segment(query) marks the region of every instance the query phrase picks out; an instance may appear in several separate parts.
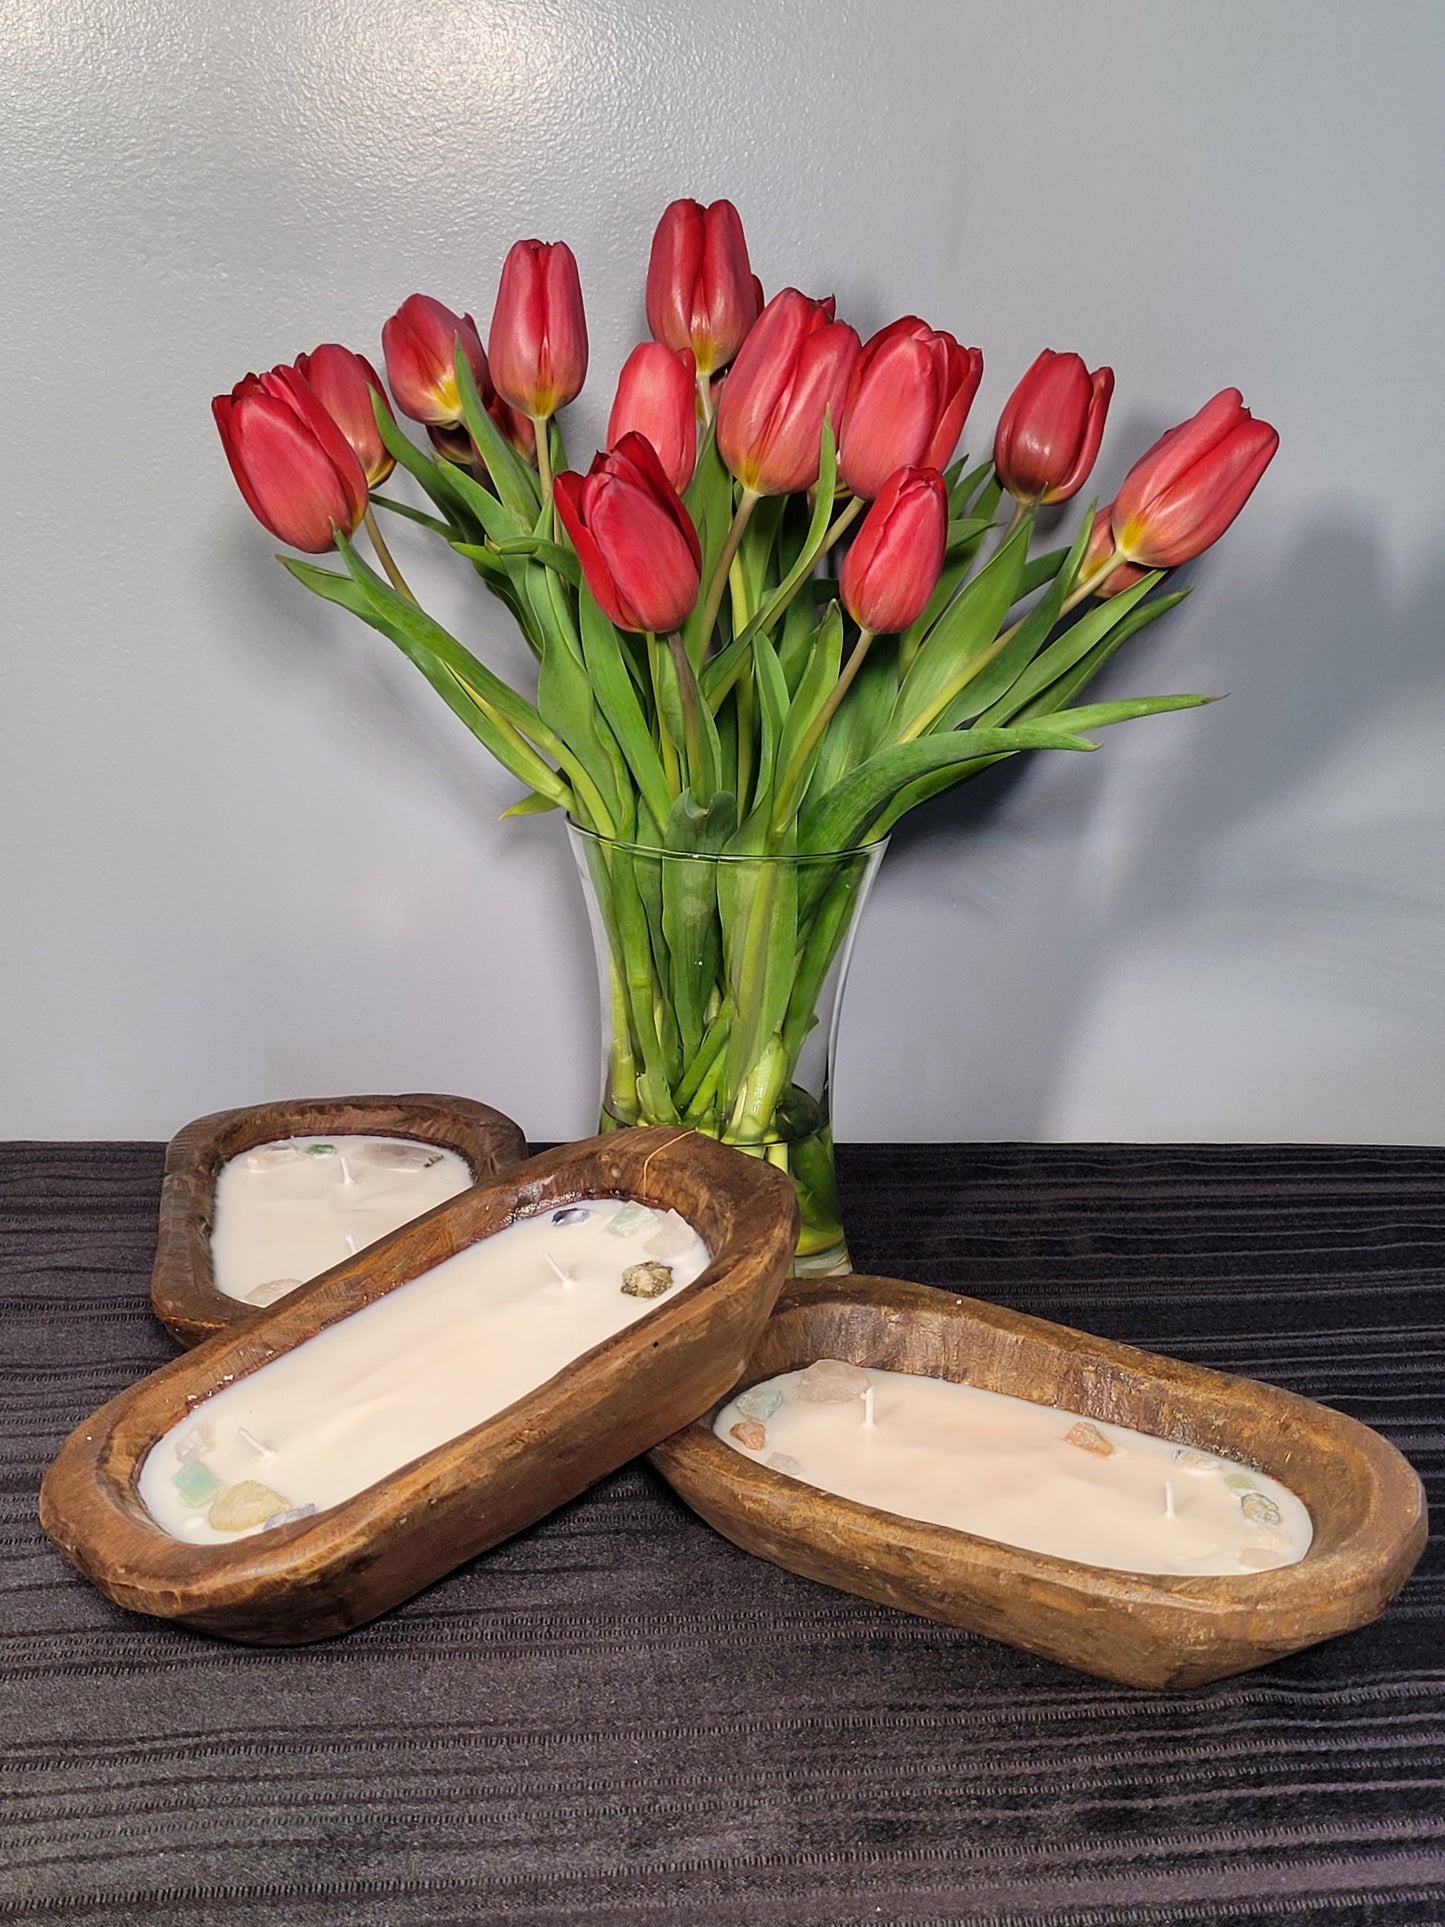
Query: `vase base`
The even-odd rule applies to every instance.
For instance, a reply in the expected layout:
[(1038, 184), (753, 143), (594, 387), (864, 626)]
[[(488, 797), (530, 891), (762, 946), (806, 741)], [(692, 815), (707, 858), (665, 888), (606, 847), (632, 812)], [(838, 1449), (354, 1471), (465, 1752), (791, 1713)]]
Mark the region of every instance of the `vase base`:
[(795, 1252), (789, 1273), (790, 1277), (821, 1278), (851, 1275), (854, 1270), (846, 1244), (840, 1241), (816, 1252)]

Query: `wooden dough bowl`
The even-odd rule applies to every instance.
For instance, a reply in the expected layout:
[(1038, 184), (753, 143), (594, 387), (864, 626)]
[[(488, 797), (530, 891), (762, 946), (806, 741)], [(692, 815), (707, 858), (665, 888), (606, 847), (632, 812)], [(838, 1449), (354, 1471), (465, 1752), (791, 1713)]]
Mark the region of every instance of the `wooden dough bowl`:
[(1304, 1560), (1292, 1566), (1235, 1577), (1155, 1576), (1089, 1566), (896, 1515), (824, 1492), (748, 1459), (713, 1434), (719, 1403), (651, 1452), (651, 1461), (691, 1508), (738, 1546), (800, 1575), (930, 1619), (975, 1631), (1100, 1677), (1149, 1689), (1190, 1687), (1248, 1670), (1374, 1620), (1404, 1583), (1426, 1543), (1424, 1492), (1413, 1469), (1391, 1445), (1357, 1421), (1276, 1387), (1192, 1366), (941, 1290), (887, 1278), (791, 1281), (734, 1391), (823, 1358), (977, 1385), (1227, 1456), (1276, 1477), (1298, 1495), (1311, 1514), (1315, 1536)]
[[(506, 1177), (469, 1190), (125, 1390), (72, 1432), (44, 1479), (40, 1522), (71, 1562), (119, 1605), (251, 1644), (296, 1644), (336, 1635), (378, 1616), (478, 1553), (529, 1525), (695, 1417), (735, 1382), (761, 1331), (791, 1262), (799, 1223), (792, 1186), (779, 1170), (690, 1132), (638, 1127), (535, 1158)], [(154, 1442), (206, 1397), (519, 1217), (589, 1196), (622, 1196), (677, 1210), (699, 1231), (713, 1254), (705, 1273), (629, 1328), (603, 1341), (512, 1406), (334, 1507), (229, 1545), (199, 1545), (173, 1539), (154, 1522), (136, 1494), (138, 1470)]]
[(258, 1145), (292, 1136), (368, 1135), (414, 1139), (458, 1152), (478, 1183), (514, 1168), (528, 1155), (524, 1134), (512, 1120), (486, 1105), (456, 1096), (409, 1094), (279, 1102), (218, 1112), (187, 1124), (168, 1145), (151, 1290), (152, 1311), (180, 1343), (189, 1347), (257, 1315), (257, 1308), (218, 1291), (213, 1282), (211, 1239), (217, 1176), (227, 1160)]

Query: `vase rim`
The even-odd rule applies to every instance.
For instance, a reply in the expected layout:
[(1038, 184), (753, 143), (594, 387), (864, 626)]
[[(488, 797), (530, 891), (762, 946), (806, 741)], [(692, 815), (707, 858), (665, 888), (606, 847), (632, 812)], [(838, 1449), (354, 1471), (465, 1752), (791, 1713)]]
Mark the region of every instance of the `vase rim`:
[(699, 851), (677, 850), (606, 835), (586, 827), (567, 814), (565, 820), (569, 834), (596, 843), (642, 855), (682, 861), (697, 861), (718, 864), (752, 864), (768, 862), (781, 862), (798, 864), (833, 861), (851, 857), (881, 855), (888, 846), (889, 836), (835, 850), (745, 853), (714, 853)]

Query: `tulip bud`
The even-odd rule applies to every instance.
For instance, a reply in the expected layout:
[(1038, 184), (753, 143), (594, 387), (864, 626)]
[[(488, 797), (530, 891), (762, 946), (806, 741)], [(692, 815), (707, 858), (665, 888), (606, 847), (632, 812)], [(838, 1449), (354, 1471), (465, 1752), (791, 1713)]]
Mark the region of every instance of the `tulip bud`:
[(458, 315), (431, 297), (413, 293), (383, 326), (382, 339), (388, 380), (398, 407), (409, 417), (430, 426), (461, 423), (463, 414), (455, 369), (456, 348), (459, 343), (484, 403), (493, 391), (487, 361), (476, 326), (470, 315)]
[(576, 260), (567, 244), (527, 240), (514, 243), (504, 263), (488, 341), (493, 383), (502, 399), (535, 422), (549, 417), (578, 394), (584, 382), (588, 359), (588, 338)]
[(627, 433), (609, 453), (596, 456), (586, 477), (567, 471), (556, 477), (554, 498), (558, 513), (577, 553), (589, 590), (608, 618), (622, 629), (670, 634), (684, 622), (698, 600), (702, 551), (692, 519), (665, 474), (651, 443), (636, 433)]
[(642, 435), (652, 446), (673, 487), (681, 494), (691, 479), (695, 462), (697, 426), (696, 368), (691, 348), (677, 352), (655, 340), (637, 345), (623, 365), (607, 429), (607, 445), (614, 448), (626, 432)]
[(676, 200), (665, 210), (654, 235), (646, 283), (646, 308), (649, 328), (655, 340), (676, 351), (692, 350), (698, 372), (707, 376), (729, 364), (761, 309), (761, 287), (751, 272), (741, 221), (733, 204), (721, 199), (705, 209), (697, 200)]
[(942, 470), (951, 459), (982, 375), (982, 353), (976, 348), (962, 348), (951, 335), (933, 330), (909, 315), (884, 327), (864, 345), (857, 359), (842, 412), (839, 440), (839, 470), (844, 483), (857, 495), (872, 500), (897, 468), (921, 464)]
[(859, 628), (873, 633), (902, 631), (920, 617), (940, 578), (947, 540), (948, 496), (942, 473), (929, 467), (904, 467), (888, 479), (865, 516), (847, 552), (840, 577), (840, 600)]
[(363, 468), (346, 437), (305, 379), (293, 367), (281, 366), (259, 377), (249, 374), (226, 396), (216, 396), (211, 405), (227, 458), (245, 500), (261, 523), (282, 541), (316, 554), (334, 548), (336, 531), (354, 535), (368, 506), (368, 488)]
[(396, 463), (383, 444), (376, 421), (372, 398), (379, 397), (389, 416), (390, 412), (380, 379), (369, 360), (338, 344), (328, 343), (297, 357), (296, 369), (310, 385), (351, 446), (371, 487), (380, 486), (392, 472)]
[(1100, 572), (1099, 581), (1091, 583), (1091, 593), (1100, 599), (1108, 599), (1135, 585), (1148, 571), (1133, 565), (1120, 558), (1118, 567), (1104, 573), (1104, 566), (1109, 557), (1117, 554), (1111, 524), (1113, 504), (1095, 512), (1090, 538), (1080, 569), (1080, 579), (1087, 579)]
[(722, 389), (716, 412), (717, 445), (725, 465), (752, 495), (776, 495), (808, 489), (818, 480), (822, 424), (826, 413), (837, 424), (861, 344), (850, 326), (834, 321), (832, 298), (817, 303), (789, 287), (770, 300), (745, 340)]
[(1278, 448), (1279, 438), (1273, 427), (1252, 417), (1237, 389), (1222, 390), (1191, 419), (1166, 433), (1131, 469), (1113, 504), (1112, 531), (1119, 554), (1144, 568), (1171, 568), (1200, 554), (1220, 536), (1239, 513)]
[(1104, 366), (1090, 374), (1080, 356), (1044, 349), (1020, 381), (1003, 410), (996, 432), (994, 462), (1002, 486), (1020, 502), (1054, 504), (1071, 498), (1087, 479), (1097, 456), (1114, 383), (1113, 370)]

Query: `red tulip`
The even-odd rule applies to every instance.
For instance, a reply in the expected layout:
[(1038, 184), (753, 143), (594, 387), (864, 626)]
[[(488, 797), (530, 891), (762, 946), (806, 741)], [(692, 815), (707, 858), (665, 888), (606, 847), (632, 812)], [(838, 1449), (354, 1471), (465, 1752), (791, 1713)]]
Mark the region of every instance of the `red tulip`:
[(576, 260), (567, 244), (527, 240), (514, 243), (504, 263), (488, 341), (493, 383), (502, 399), (534, 421), (548, 418), (577, 395), (584, 382), (588, 359), (588, 338)]
[(613, 623), (627, 630), (669, 633), (678, 628), (694, 608), (700, 587), (701, 547), (692, 520), (664, 472), (650, 441), (628, 432), (611, 452), (595, 457), (586, 479), (570, 470), (555, 478), (555, 503), (595, 600)]
[(455, 369), (455, 352), (459, 343), (484, 402), (493, 390), (488, 364), (475, 323), (470, 315), (458, 315), (432, 297), (414, 293), (383, 326), (382, 337), (388, 380), (398, 407), (408, 416), (427, 425), (459, 424), (463, 417)]
[(951, 459), (983, 373), (981, 350), (961, 347), (950, 334), (935, 331), (909, 315), (886, 326), (863, 346), (853, 372), (840, 424), (840, 475), (854, 494), (872, 500), (899, 467), (920, 464), (942, 470)]
[(1200, 554), (1220, 536), (1239, 513), (1278, 448), (1279, 438), (1273, 426), (1253, 418), (1237, 388), (1221, 391), (1192, 418), (1165, 434), (1131, 469), (1113, 504), (1112, 529), (1117, 550), (1126, 560), (1146, 568), (1171, 568)]
[(351, 446), (371, 487), (379, 486), (393, 471), (395, 463), (382, 442), (373, 407), (373, 397), (380, 397), (389, 415), (390, 411), (380, 379), (370, 361), (339, 344), (324, 343), (310, 354), (297, 356), (296, 369), (308, 382)]
[(761, 286), (752, 274), (738, 210), (727, 200), (718, 200), (705, 209), (698, 201), (681, 199), (667, 207), (654, 234), (646, 284), (646, 308), (649, 328), (656, 341), (676, 351), (692, 350), (699, 373), (709, 376), (732, 361), (761, 308)]
[(929, 467), (903, 467), (888, 479), (864, 518), (843, 562), (839, 595), (849, 615), (864, 631), (893, 633), (905, 629), (921, 615), (939, 580), (947, 541), (948, 493), (941, 472)]
[(999, 418), (993, 458), (1002, 486), (1020, 502), (1059, 503), (1072, 497), (1087, 479), (1097, 456), (1114, 383), (1113, 370), (1104, 366), (1090, 374), (1079, 355), (1043, 350), (1018, 384)]
[(697, 426), (696, 365), (691, 348), (677, 352), (654, 340), (637, 346), (623, 365), (607, 429), (607, 445), (614, 448), (625, 433), (636, 432), (650, 442), (674, 488), (681, 494), (691, 479), (695, 462)]
[(776, 495), (808, 489), (819, 475), (821, 430), (827, 412), (837, 424), (860, 347), (855, 330), (834, 320), (832, 298), (819, 303), (788, 287), (770, 300), (745, 340), (722, 389), (716, 412), (717, 445), (725, 465), (752, 495)]
[[(1090, 539), (1080, 570), (1080, 578), (1088, 578), (1101, 569), (1110, 556), (1117, 554), (1111, 523), (1113, 508), (1112, 503), (1095, 513)], [(1100, 579), (1092, 585), (1092, 593), (1101, 599), (1107, 599), (1135, 585), (1148, 571), (1120, 559), (1118, 567), (1100, 575)]]
[(333, 548), (337, 529), (351, 536), (360, 524), (368, 502), (367, 478), (347, 438), (305, 379), (293, 367), (281, 366), (259, 377), (248, 373), (229, 395), (214, 397), (212, 408), (227, 458), (245, 500), (261, 523), (282, 541), (316, 554)]

